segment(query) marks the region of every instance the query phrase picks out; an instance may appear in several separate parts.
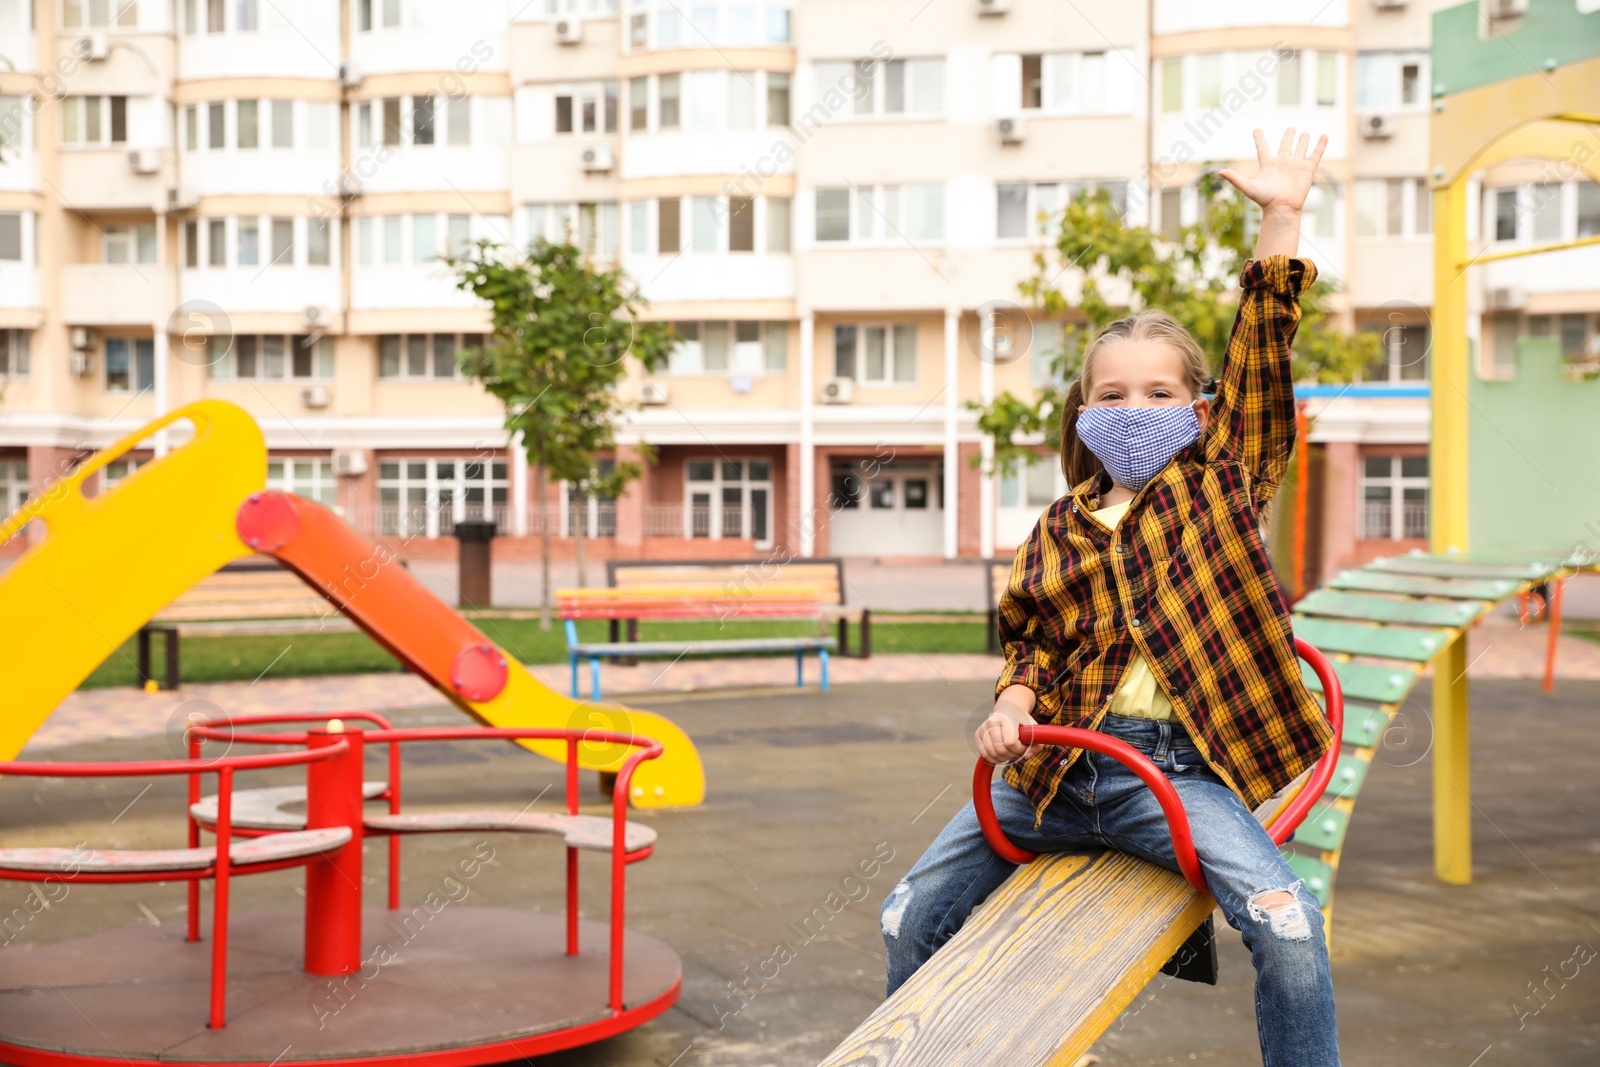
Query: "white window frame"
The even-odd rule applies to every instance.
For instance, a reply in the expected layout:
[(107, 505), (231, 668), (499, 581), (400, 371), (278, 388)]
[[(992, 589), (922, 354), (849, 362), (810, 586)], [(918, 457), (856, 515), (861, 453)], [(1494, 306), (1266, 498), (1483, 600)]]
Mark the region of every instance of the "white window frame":
[[(1420, 489), (1424, 491), (1421, 513), (1422, 531), (1414, 537), (1426, 538), (1428, 534), (1428, 495), (1431, 489), (1431, 476), (1406, 476), (1401, 474), (1402, 460), (1420, 458), (1426, 460), (1426, 456), (1379, 455), (1363, 454), (1358, 482), (1358, 505), (1361, 517), (1359, 540), (1405, 540), (1405, 489)], [(1369, 487), (1386, 487), (1391, 491), (1387, 506), (1389, 513), (1389, 533), (1374, 535), (1368, 510), (1367, 491)], [(1385, 458), (1390, 462), (1390, 475), (1375, 478), (1367, 476), (1367, 460)]]
[[(621, 98), (621, 80), (607, 79), (561, 82), (554, 85), (550, 99), (551, 115), (551, 136), (556, 138), (613, 136), (619, 133), (623, 122), (624, 105)], [(557, 130), (557, 99), (567, 96), (571, 101), (571, 129), (566, 131)], [(616, 104), (614, 121), (608, 130), (606, 120), (606, 86), (613, 86)], [(584, 104), (592, 104), (594, 111), (594, 129), (584, 129)], [(686, 115), (686, 109), (680, 105), (680, 122)]]
[[(276, 455), (268, 453), (266, 488), (284, 492), (317, 502), (338, 512), (342, 511), (337, 502), (338, 479), (330, 459), (321, 457)], [(309, 486), (310, 492), (299, 492), (296, 486)], [(300, 477), (302, 467), (306, 470), (307, 478)]]
[[(1352, 238), (1358, 242), (1375, 243), (1398, 241), (1432, 241), (1431, 210), (1431, 190), (1426, 179), (1420, 177), (1374, 178), (1354, 178), (1351, 187), (1349, 214)], [(1378, 233), (1363, 233), (1363, 197), (1379, 197)], [(1391, 232), (1389, 226), (1392, 219), (1389, 209), (1390, 200), (1397, 188), (1400, 202), (1399, 232)], [(1428, 224), (1426, 229), (1420, 228), (1419, 211), (1423, 204), (1427, 204)]]
[[(882, 60), (874, 57), (822, 60), (813, 63), (812, 105), (826, 106), (827, 93), (836, 91), (845, 95), (847, 101), (829, 120), (833, 122), (896, 122), (944, 119), (948, 109), (948, 65), (944, 55), (924, 55)], [(887, 111), (889, 72), (890, 65), (897, 65), (904, 89), (901, 110)], [(937, 100), (927, 99), (915, 89), (920, 78), (925, 88), (933, 67), (923, 65), (937, 65)], [(870, 93), (857, 100), (858, 87), (845, 88), (847, 81), (854, 81), (864, 76), (871, 77)]]
[[(427, 333), (402, 333), (377, 335), (373, 350), (376, 363), (375, 372), (376, 381), (385, 382), (436, 383), (450, 381), (460, 381), (464, 378), (455, 359), (464, 349), (480, 347), (485, 343), (485, 335), (481, 333), (453, 333), (431, 332)], [(452, 370), (448, 376), (437, 375), (437, 339), (448, 336), (453, 342)], [(396, 374), (385, 373), (383, 368), (384, 350), (388, 338), (395, 338), (398, 346)], [(422, 339), (424, 374), (412, 373), (411, 352), (413, 337)]]
[(108, 266), (131, 266), (157, 263), (159, 254), (157, 229), (153, 223), (108, 224), (100, 228), (102, 263)]
[[(1354, 107), (1357, 114), (1426, 112), (1431, 98), (1431, 78), (1430, 55), (1425, 51), (1364, 51), (1356, 53)], [(1408, 103), (1403, 101), (1403, 68), (1412, 64), (1418, 65), (1416, 100)], [(1375, 87), (1379, 88), (1381, 100), (1375, 102), (1362, 99)]]
[[(629, 53), (665, 49), (715, 47), (793, 47), (793, 0), (701, 0), (692, 6), (667, 0), (629, 0), (621, 25), (623, 49)], [(751, 10), (753, 19), (751, 35), (736, 38), (731, 29), (728, 13), (733, 10)], [(583, 3), (609, 2), (605, 0), (543, 0), (547, 17), (556, 17), (557, 8)], [(709, 27), (692, 23), (694, 13), (710, 9), (715, 12), (715, 23)], [(615, 15), (615, 1), (609, 0), (611, 14)]]
[[(710, 492), (707, 539), (718, 540), (725, 538), (754, 538), (752, 491), (765, 489), (767, 493), (765, 523), (766, 537), (755, 541), (757, 547), (769, 547), (773, 542), (775, 498), (773, 472), (776, 462), (767, 456), (746, 457), (717, 455), (686, 457), (683, 469), (683, 537), (687, 540), (700, 539), (694, 534), (693, 494), (698, 491)], [(730, 531), (725, 528), (726, 508), (730, 506), (723, 503), (723, 490), (737, 486), (741, 494), (739, 531)], [(690, 480), (691, 464), (711, 462), (713, 476), (711, 480)], [(765, 480), (750, 477), (750, 466), (752, 462), (766, 464), (768, 476)], [(724, 464), (737, 464), (741, 473), (738, 478), (729, 478)]]
[[(332, 335), (292, 334), (238, 334), (233, 336), (219, 335), (211, 337), (207, 371), (210, 382), (332, 382), (336, 372), (336, 346)], [(311, 340), (315, 346), (311, 359), (311, 372), (309, 376), (294, 374), (295, 347)], [(255, 363), (255, 373), (247, 377), (238, 374), (238, 361), (246, 347), (252, 347)], [(269, 348), (276, 350), (282, 373), (275, 375), (264, 374)]]
[[(503, 453), (488, 456), (440, 457), (415, 457), (380, 455), (378, 462), (379, 533), (386, 536), (425, 536), (431, 539), (451, 534), (456, 522), (472, 517), (492, 517), (501, 528), (506, 528), (510, 504), (509, 459)], [(412, 528), (413, 517), (407, 513), (409, 491), (414, 487), (423, 489), (424, 522), (421, 529)], [(484, 493), (485, 505), (474, 506), (477, 516), (470, 513), (466, 497), (468, 490), (475, 487)], [(413, 464), (426, 464), (424, 478), (419, 482), (412, 479), (409, 466)], [(467, 479), (466, 467), (475, 464), (482, 466), (480, 479)], [(383, 502), (384, 489), (397, 489), (397, 503), (390, 505)], [(447, 480), (439, 477), (440, 464), (453, 464), (453, 472)], [(440, 490), (450, 490), (449, 514), (445, 514)], [(397, 464), (397, 475), (387, 477), (382, 470), (389, 464)], [(385, 507), (395, 507), (397, 511), (392, 524), (384, 513)]]
[(0, 329), (0, 380), (28, 380), (31, 375), (31, 330), (19, 328)]
[[(723, 377), (736, 378), (781, 377), (788, 373), (789, 322), (782, 320), (693, 320), (673, 323), (679, 339), (670, 352), (666, 375), (678, 377)], [(724, 352), (725, 366), (709, 368), (705, 365), (706, 336), (714, 330), (724, 333)], [(755, 340), (739, 340), (739, 334), (756, 326)]]
[[(831, 377), (849, 378), (861, 386), (879, 388), (914, 388), (920, 378), (917, 323), (870, 320), (865, 321), (835, 323), (833, 329)], [(868, 331), (882, 330), (884, 335), (883, 377), (867, 377)], [(855, 329), (853, 374), (841, 374), (838, 359), (839, 329)], [(897, 371), (900, 339), (905, 335), (899, 331), (910, 330), (910, 363), (912, 375), (909, 379), (898, 378)]]
[[(901, 244), (938, 246), (944, 244), (948, 228), (945, 224), (947, 211), (947, 199), (943, 183), (905, 183), (892, 185), (869, 185), (817, 187), (812, 198), (813, 210), (812, 242), (814, 247), (893, 247)], [(818, 236), (816, 224), (821, 193), (844, 191), (848, 197), (848, 237), (844, 239), (824, 239)], [(909, 232), (911, 198), (906, 190), (938, 190), (939, 212), (939, 235), (934, 238)]]

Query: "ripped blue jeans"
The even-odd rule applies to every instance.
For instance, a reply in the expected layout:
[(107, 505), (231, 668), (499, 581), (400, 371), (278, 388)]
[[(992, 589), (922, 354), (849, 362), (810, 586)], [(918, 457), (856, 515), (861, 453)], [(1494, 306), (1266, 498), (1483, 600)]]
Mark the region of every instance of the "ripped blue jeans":
[[(1209, 886), (1230, 925), (1241, 932), (1256, 969), (1255, 1004), (1264, 1067), (1330, 1067), (1339, 1063), (1334, 999), (1322, 918), (1316, 899), (1302, 885), (1245, 804), (1204, 762), (1181, 724), (1107, 714), (1100, 729), (1140, 750), (1163, 770), (1180, 795), (1190, 821), (1197, 855)], [(1167, 822), (1155, 797), (1138, 777), (1112, 757), (1084, 751), (1067, 775), (1037, 830), (1029, 800), (997, 775), (991, 791), (999, 823), (1014, 843), (1035, 853), (1111, 847), (1176, 871)], [(948, 824), (886, 900), (882, 909), (890, 995), (955, 934), (967, 918), (1016, 869), (989, 848), (970, 801)], [(1294, 901), (1258, 902), (1276, 891), (1292, 894)]]

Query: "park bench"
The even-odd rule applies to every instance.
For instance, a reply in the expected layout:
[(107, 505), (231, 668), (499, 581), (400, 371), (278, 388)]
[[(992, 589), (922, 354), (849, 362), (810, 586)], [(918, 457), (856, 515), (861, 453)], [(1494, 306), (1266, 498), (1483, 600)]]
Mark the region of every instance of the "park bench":
[(986, 586), (987, 640), (986, 649), (991, 654), (1000, 654), (1002, 650), (1000, 644), (998, 632), (999, 604), (1001, 597), (1007, 587), (1014, 564), (1013, 557), (985, 559)]
[[(822, 620), (820, 592), (816, 587), (787, 584), (777, 587), (754, 588), (734, 596), (722, 591), (711, 593), (698, 586), (637, 586), (619, 589), (557, 590), (557, 608), (564, 621), (571, 669), (571, 697), (579, 699), (579, 662), (588, 659), (591, 675), (591, 700), (601, 699), (600, 668), (601, 659), (631, 660), (641, 656), (677, 658), (706, 655), (741, 655), (792, 651), (796, 656), (797, 686), (804, 686), (804, 656), (813, 652), (819, 657), (821, 690), (827, 691), (829, 654), (837, 647), (837, 640), (827, 636), (746, 638), (663, 641), (615, 640), (615, 625), (624, 618), (630, 622), (630, 637), (636, 637), (638, 619), (727, 619), (736, 617), (807, 618)], [(613, 626), (613, 639), (605, 642), (580, 642), (576, 625), (578, 619), (607, 619)]]
[[(691, 589), (723, 601), (746, 599), (755, 591), (770, 593), (809, 588), (817, 591), (821, 616), (825, 621), (836, 625), (838, 654), (868, 659), (871, 653), (871, 609), (846, 603), (846, 585), (842, 561), (836, 558), (806, 558), (780, 562), (768, 559), (669, 561), (609, 561), (607, 565), (608, 586), (620, 590), (643, 587), (670, 586)], [(627, 639), (619, 635), (621, 616), (611, 626), (610, 640), (635, 639), (637, 630), (636, 620), (628, 619)], [(855, 651), (851, 652), (850, 627), (853, 621), (859, 630)]]
[(151, 660), (152, 634), (164, 635), (166, 675), (164, 688), (175, 691), (181, 684), (179, 636), (184, 635), (250, 634), (308, 632), (325, 628), (348, 629), (350, 625), (327, 601), (295, 573), (268, 556), (229, 563), (176, 598), (137, 632), (137, 661), (138, 683), (142, 688), (152, 679)]

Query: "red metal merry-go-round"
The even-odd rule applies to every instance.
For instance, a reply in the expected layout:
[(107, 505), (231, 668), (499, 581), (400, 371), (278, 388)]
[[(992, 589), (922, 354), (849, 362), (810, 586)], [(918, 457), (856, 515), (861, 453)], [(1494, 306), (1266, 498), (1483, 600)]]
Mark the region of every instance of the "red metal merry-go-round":
[[(625, 818), (635, 768), (664, 751), (655, 740), (604, 731), (484, 728), (398, 729), (372, 712), (348, 712), (330, 721), (326, 715), (274, 715), (212, 720), (189, 728), (189, 759), (117, 763), (0, 763), (0, 774), (50, 777), (189, 776), (187, 849), (0, 848), (0, 879), (59, 885), (187, 881), (188, 905), (185, 933), (142, 924), (0, 955), (0, 983), (15, 1007), (0, 1014), (0, 1059), (23, 1067), (75, 1064), (343, 1064), (451, 1067), (528, 1057), (597, 1041), (642, 1024), (674, 1004), (681, 985), (681, 962), (666, 944), (624, 928), (626, 867), (652, 855), (656, 831)], [(403, 834), (517, 832), (560, 836), (567, 852), (564, 916), (482, 906), (450, 907), (454, 893), (436, 889), (408, 910), (401, 908), (399, 839)], [(534, 739), (566, 742), (565, 810), (408, 813), (401, 810), (401, 749), (409, 742)], [(231, 878), (297, 866), (305, 867), (305, 909), (229, 916)], [(618, 769), (611, 818), (578, 813), (579, 747), (585, 743), (626, 745), (633, 751)], [(611, 883), (609, 923), (579, 920), (578, 851), (609, 852)], [(389, 837), (387, 909), (362, 908), (364, 838)], [(245, 771), (304, 766), (306, 785), (235, 789), (234, 776)], [(388, 745), (388, 779), (363, 781), (365, 748)], [(486, 859), (477, 851), (451, 871), (454, 886), (465, 886)], [(202, 936), (200, 882), (214, 882), (208, 947)], [(232, 755), (235, 744), (298, 746), (289, 751)], [(296, 734), (242, 729), (282, 723), (318, 723)], [(217, 777), (216, 793), (202, 796), (201, 778)], [(225, 745), (225, 755), (207, 757), (205, 743)], [(367, 811), (368, 801), (387, 801), (387, 811)], [(373, 729), (348, 728), (345, 720), (365, 720)]]

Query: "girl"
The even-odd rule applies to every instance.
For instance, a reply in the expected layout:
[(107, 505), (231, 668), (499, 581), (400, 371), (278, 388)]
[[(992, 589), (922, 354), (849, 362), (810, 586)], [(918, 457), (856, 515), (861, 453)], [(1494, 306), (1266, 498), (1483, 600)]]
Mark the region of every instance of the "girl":
[[(1308, 151), (1309, 137), (1288, 130), (1276, 154), (1255, 130), (1260, 172), (1251, 180), (1226, 169), (1220, 174), (1263, 209), (1255, 255), (1241, 273), (1242, 298), (1214, 402), (1200, 395), (1210, 376), (1206, 355), (1181, 324), (1150, 309), (1108, 325), (1090, 344), (1063, 409), (1061, 455), (1071, 492), (1048, 509), (1019, 553), (999, 610), (1005, 657), (993, 713), (976, 731), (978, 750), (991, 764), (1013, 761), (991, 789), (999, 823), (1013, 843), (1036, 852), (1113, 847), (1176, 870), (1167, 824), (1152, 793), (1122, 763), (1097, 753), (1020, 744), (1017, 724), (1031, 722), (1096, 729), (1126, 741), (1162, 767), (1185, 804), (1202, 870), (1229, 924), (1240, 931), (1255, 963), (1258, 1030), (1266, 1067), (1322, 1067), (1339, 1063), (1331, 979), (1321, 912), (1250, 812), (1320, 758), (1334, 739), (1318, 704), (1302, 683), (1288, 615), (1258, 530), (1260, 514), (1284, 475), (1296, 437), (1289, 349), (1299, 320), (1298, 295), (1316, 278), (1315, 266), (1297, 255), (1301, 211), (1327, 140)], [(989, 849), (970, 803), (950, 822), (885, 902), (882, 915), (891, 995), (1015, 869)]]

